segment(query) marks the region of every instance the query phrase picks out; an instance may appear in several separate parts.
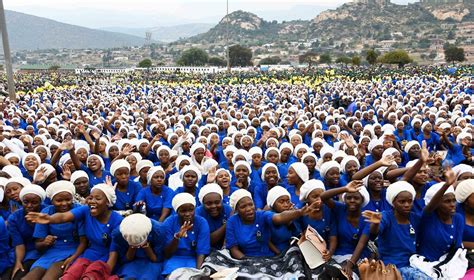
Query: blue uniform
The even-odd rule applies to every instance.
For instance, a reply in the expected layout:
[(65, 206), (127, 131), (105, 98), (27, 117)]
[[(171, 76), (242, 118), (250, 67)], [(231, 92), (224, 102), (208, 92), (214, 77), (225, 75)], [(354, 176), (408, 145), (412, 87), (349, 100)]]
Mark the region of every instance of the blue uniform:
[(392, 207), (388, 202), (386, 199), (386, 189), (382, 189), (380, 195), (381, 199), (379, 200), (374, 200), (371, 194), (371, 191), (369, 190), (370, 197), (370, 201), (369, 202), (364, 208), (364, 210), (368, 210), (377, 212), (381, 212), (389, 210), (393, 209), (392, 208)]
[(269, 257), (275, 255), (270, 249), (268, 245), (271, 237), (271, 230), (272, 218), (274, 214), (273, 212), (265, 211), (255, 211), (255, 219), (253, 224), (244, 224), (239, 215), (233, 215), (228, 221), (226, 227), (226, 248), (229, 249), (235, 246), (238, 246), (245, 256), (254, 257), (262, 256)]
[[(11, 246), (14, 248), (20, 245), (25, 245), (25, 254), (24, 261), (37, 259), (41, 256), (40, 252), (36, 250), (33, 235), (35, 225), (27, 222), (25, 218), (25, 213), (23, 207), (11, 214), (8, 220), (8, 224), (7, 228), (10, 235), (11, 241)], [(15, 261), (14, 256), (11, 262)]]
[(159, 260), (156, 262), (152, 262), (146, 255), (144, 249), (140, 248), (136, 250), (135, 257), (133, 260), (129, 261), (125, 257), (129, 247), (128, 243), (126, 242), (118, 228), (115, 229), (112, 234), (112, 242), (110, 250), (119, 254), (119, 260), (122, 261), (117, 268), (116, 273), (120, 278), (127, 279), (140, 279), (144, 280), (157, 279), (162, 279), (161, 274), (163, 262), (163, 249), (165, 244), (164, 241), (165, 232), (162, 224), (151, 219), (152, 229), (147, 238), (149, 245)]
[(323, 205), (322, 209), (323, 213), (322, 218), (318, 220), (312, 219), (307, 216), (304, 216), (299, 219), (300, 229), (305, 230), (308, 226), (308, 225), (315, 229), (319, 234), (326, 242), (329, 245), (330, 236), (337, 236), (337, 225), (335, 217), (333, 212), (330, 208), (325, 205)]
[(285, 252), (289, 248), (291, 239), (293, 237), (299, 237), (299, 233), (301, 233), (301, 229), (300, 229), (298, 224), (294, 222), (290, 223), (292, 224), (286, 225), (275, 225), (272, 223), (270, 224), (271, 232), (271, 239), (272, 243), (276, 246), (281, 253)]
[(128, 183), (126, 191), (123, 192), (118, 189), (118, 186), (115, 190), (115, 193), (117, 197), (117, 200), (113, 208), (116, 210), (127, 210), (132, 209), (133, 206), (136, 201), (136, 198), (138, 194), (142, 188), (140, 183), (135, 182), (131, 179), (129, 179), (129, 183)]
[(465, 222), (465, 212), (463, 206), (463, 204), (458, 204), (457, 207), (456, 211), (462, 216), (464, 222), (464, 226), (463, 235), (462, 241), (470, 242), (474, 242), (474, 226), (467, 225)]
[[(36, 224), (33, 237), (39, 239), (43, 239), (50, 235), (57, 237), (56, 242), (49, 248), (43, 254), (32, 266), (32, 268), (39, 267), (47, 270), (52, 264), (64, 260), (73, 254), (76, 250), (79, 244), (79, 237), (85, 235), (83, 221), (76, 220), (72, 222), (59, 224)], [(51, 205), (43, 209), (41, 212), (50, 215), (52, 215), (56, 213), (55, 207)], [(73, 205), (73, 208), (81, 207), (78, 205)]]
[(107, 261), (109, 254), (111, 239), (111, 234), (113, 230), (119, 226), (123, 218), (116, 211), (112, 211), (109, 218), (109, 221), (105, 224), (100, 223), (97, 219), (91, 216), (89, 206), (81, 206), (70, 210), (76, 220), (84, 221), (84, 226), (85, 234), (89, 242), (89, 247), (85, 251), (81, 257), (93, 261), (99, 260), (103, 261)]
[(146, 203), (146, 214), (149, 218), (154, 219), (158, 221), (161, 216), (163, 208), (173, 209), (171, 203), (174, 196), (174, 192), (170, 188), (166, 186), (162, 186), (160, 194), (157, 195), (152, 192), (151, 187), (147, 187), (140, 190), (136, 198), (136, 201), (142, 201)]
[[(209, 226), (210, 233), (212, 233), (222, 227), (227, 221), (230, 217), (231, 216), (232, 208), (228, 205), (223, 204), (222, 206), (222, 210), (219, 216), (214, 218), (210, 216), (202, 205), (196, 208), (196, 215), (200, 216), (206, 220)], [(223, 241), (216, 246), (212, 247), (216, 249), (221, 249), (223, 245)]]
[(444, 224), (439, 218), (436, 213), (432, 212), (433, 213), (423, 213), (421, 220), (420, 233), (418, 241), (419, 246), (418, 253), (430, 261), (437, 261), (443, 255), (449, 252), (451, 247), (461, 248), (464, 226), (463, 216), (457, 213), (452, 217), (452, 224)]
[(10, 254), (13, 254), (13, 250), (10, 248), (9, 243), (10, 240), (5, 221), (1, 216), (0, 218), (0, 274), (4, 272), (7, 268), (12, 266), (13, 264), (11, 257), (10, 259)]
[[(199, 216), (194, 216), (193, 228), (187, 232), (187, 237), (181, 238), (179, 241), (178, 249), (174, 252), (173, 256), (165, 261), (163, 267), (163, 275), (168, 275), (177, 268), (186, 267), (196, 267), (196, 257), (199, 255), (208, 255), (210, 252), (210, 233), (208, 224), (206, 220)], [(173, 215), (168, 217), (163, 224), (165, 231), (165, 244), (172, 242), (175, 233), (179, 232), (181, 227), (179, 215)]]

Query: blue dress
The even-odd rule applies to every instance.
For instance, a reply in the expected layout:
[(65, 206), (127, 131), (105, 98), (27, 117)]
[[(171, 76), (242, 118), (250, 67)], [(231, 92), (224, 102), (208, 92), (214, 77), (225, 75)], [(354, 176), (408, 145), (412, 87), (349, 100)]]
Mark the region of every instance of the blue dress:
[(10, 255), (12, 255), (14, 251), (10, 248), (9, 243), (10, 240), (5, 221), (1, 216), (0, 218), (0, 274), (4, 272), (5, 270), (13, 265), (12, 258), (10, 258)]
[(323, 213), (322, 218), (319, 220), (312, 219), (307, 216), (304, 216), (299, 219), (300, 229), (305, 230), (308, 226), (308, 225), (315, 229), (319, 234), (326, 242), (328, 246), (330, 241), (330, 236), (337, 236), (337, 224), (336, 219), (333, 212), (330, 208), (325, 205), (323, 205), (322, 209)]
[(276, 246), (281, 253), (285, 252), (290, 246), (290, 242), (292, 237), (299, 237), (301, 230), (298, 223), (294, 222), (288, 225), (276, 225), (272, 223), (270, 224), (271, 232), (271, 239), (272, 243)]
[[(411, 255), (416, 254), (416, 244), (419, 231), (420, 221), (420, 216), (412, 212), (410, 213), (409, 220), (410, 224), (398, 224), (393, 211), (388, 211), (382, 212), (382, 219), (380, 224), (377, 243), (381, 260), (385, 263), (389, 263), (394, 264), (397, 268), (410, 267), (409, 259)], [(365, 233), (368, 237), (371, 229), (368, 225), (365, 229)]]
[(457, 208), (456, 211), (463, 217), (464, 225), (463, 236), (462, 241), (470, 242), (474, 242), (474, 226), (467, 225), (465, 222), (465, 212), (463, 208), (463, 204), (457, 204)]
[(272, 219), (274, 213), (269, 211), (255, 211), (255, 219), (253, 224), (244, 224), (239, 215), (233, 215), (228, 221), (226, 227), (226, 248), (229, 249), (237, 245), (245, 256), (254, 257), (262, 256), (267, 257), (275, 256), (274, 254), (270, 249), (268, 245), (271, 237), (271, 224), (273, 224)]
[(253, 196), (255, 207), (258, 209), (262, 209), (267, 205), (266, 200), (268, 193), (268, 186), (264, 181), (263, 183), (256, 185)]
[(120, 191), (117, 186), (116, 190), (115, 191), (117, 198), (116, 202), (114, 205), (113, 209), (116, 210), (127, 210), (132, 209), (133, 206), (136, 201), (136, 197), (142, 188), (140, 183), (136, 182), (135, 182), (131, 179), (130, 178), (127, 188), (128, 189), (124, 192)]
[(96, 177), (90, 169), (85, 165), (81, 163), (81, 165), (80, 169), (84, 171), (88, 174), (89, 180), (89, 184), (90, 186), (94, 186), (98, 184), (106, 183), (106, 176), (110, 176), (112, 177), (109, 171), (106, 171), (110, 169), (103, 169), (102, 172), (102, 176), (100, 177)]
[[(222, 210), (219, 216), (215, 218), (210, 216), (202, 205), (196, 208), (196, 210), (195, 214), (203, 218), (207, 221), (209, 227), (210, 233), (212, 233), (220, 228), (225, 224), (226, 224), (231, 215), (232, 209), (229, 205), (223, 204), (222, 206)], [(216, 246), (211, 248), (216, 249), (218, 250), (223, 248), (223, 241)]]
[(89, 242), (89, 247), (85, 251), (81, 257), (93, 261), (99, 260), (104, 261), (108, 261), (111, 239), (111, 235), (113, 230), (118, 227), (123, 219), (121, 215), (114, 211), (110, 213), (109, 221), (105, 224), (100, 223), (97, 219), (91, 216), (89, 206), (81, 206), (70, 210), (76, 220), (84, 221), (84, 226), (85, 234)]
[(418, 253), (430, 261), (438, 261), (441, 256), (449, 252), (451, 247), (460, 248), (463, 240), (464, 220), (462, 214), (456, 213), (452, 218), (452, 224), (444, 224), (439, 218), (435, 212), (430, 213), (422, 213), (420, 231), (418, 242)]
[[(174, 196), (173, 197), (180, 193), (186, 193), (186, 188), (183, 186), (178, 187), (174, 192)], [(193, 196), (195, 197), (196, 202), (196, 206), (200, 205), (200, 202), (198, 197), (199, 191), (199, 187), (198, 189), (196, 186), (195, 191)]]
[[(208, 224), (206, 220), (199, 216), (195, 216), (192, 229), (187, 232), (187, 237), (179, 239), (179, 243), (178, 248), (170, 259), (165, 260), (162, 275), (168, 275), (176, 269), (184, 267), (189, 267), (196, 268), (196, 257), (200, 255), (208, 255), (210, 252), (210, 233)], [(178, 215), (172, 215), (165, 220), (163, 224), (165, 231), (164, 240), (165, 238), (165, 244), (169, 244), (172, 242), (175, 233), (179, 232), (181, 227), (180, 220)]]
[[(31, 224), (26, 221), (25, 217), (25, 213), (23, 208), (16, 211), (9, 216), (7, 228), (10, 235), (11, 241), (11, 246), (14, 248), (19, 245), (25, 245), (25, 254), (24, 261), (31, 260), (35, 260), (42, 256), (40, 252), (36, 250), (33, 234), (35, 228), (35, 224)], [(13, 264), (15, 262), (14, 255), (12, 260)]]
[[(337, 223), (337, 247), (334, 255), (341, 255), (339, 256), (349, 255), (353, 254), (358, 242), (364, 231), (369, 225), (365, 220), (365, 218), (361, 215), (359, 218), (359, 222), (357, 228), (350, 224), (347, 218), (347, 205), (339, 202), (335, 202), (335, 206), (333, 210)], [(369, 256), (369, 252), (367, 248), (365, 248), (361, 255), (361, 259)]]
[(370, 200), (368, 204), (364, 207), (364, 210), (368, 210), (377, 212), (381, 212), (393, 209), (386, 199), (386, 189), (382, 189), (380, 195), (381, 199), (379, 200), (375, 200), (373, 199), (370, 191), (369, 192), (370, 196)]
[[(39, 267), (47, 270), (52, 264), (64, 260), (74, 254), (79, 244), (79, 237), (85, 235), (83, 222), (79, 220), (76, 220), (72, 222), (60, 224), (50, 224), (46, 225), (40, 224), (36, 224), (33, 236), (35, 238), (42, 239), (49, 235), (57, 236), (56, 242), (49, 248), (42, 255), (32, 266), (32, 268)], [(52, 215), (56, 213), (55, 207), (51, 205), (43, 209), (41, 212), (50, 215)], [(78, 205), (73, 205), (73, 208), (81, 207)]]
[(165, 232), (162, 224), (154, 220), (151, 220), (152, 224), (152, 229), (148, 236), (149, 245), (157, 257), (157, 262), (152, 262), (146, 255), (144, 249), (140, 248), (136, 250), (135, 257), (132, 261), (127, 261), (126, 256), (129, 246), (118, 228), (115, 229), (112, 234), (112, 242), (110, 251), (116, 252), (119, 254), (119, 258), (122, 262), (118, 266), (116, 273), (120, 278), (125, 279), (150, 280), (153, 279), (162, 279), (161, 275), (163, 262), (163, 253)]
[(156, 195), (152, 192), (151, 187), (142, 188), (139, 192), (136, 198), (136, 201), (142, 201), (146, 203), (146, 214), (149, 218), (154, 219), (158, 221), (161, 216), (163, 208), (173, 209), (171, 203), (174, 196), (174, 192), (170, 188), (166, 186), (162, 186), (160, 194)]

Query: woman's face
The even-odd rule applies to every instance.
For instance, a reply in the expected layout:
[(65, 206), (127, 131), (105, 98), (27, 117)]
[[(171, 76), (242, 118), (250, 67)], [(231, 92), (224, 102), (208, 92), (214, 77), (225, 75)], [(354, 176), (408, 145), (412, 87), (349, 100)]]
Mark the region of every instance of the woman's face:
[(198, 163), (202, 162), (203, 159), (205, 154), (205, 150), (203, 148), (199, 148), (195, 150), (194, 155), (195, 158)]
[(265, 170), (264, 177), (264, 181), (270, 186), (276, 186), (278, 183), (279, 177), (277, 169), (274, 167), (269, 167)]
[(215, 218), (218, 217), (222, 210), (222, 199), (220, 195), (216, 193), (210, 193), (203, 197), (203, 205), (206, 211), (210, 216)]
[(42, 209), (40, 209), (41, 205), (41, 199), (38, 195), (34, 194), (26, 194), (23, 198), (22, 205), (25, 211), (25, 214), (32, 212), (38, 212)]
[(77, 193), (83, 197), (85, 197), (89, 192), (89, 182), (88, 178), (83, 177), (78, 179), (74, 182), (74, 185)]
[(183, 169), (184, 167), (190, 165), (190, 162), (187, 160), (182, 160), (179, 165), (179, 170)]
[(19, 200), (20, 202), (19, 195), (19, 194), (23, 186), (17, 183), (13, 182), (11, 182), (5, 186), (5, 194), (7, 198), (18, 202)]
[(349, 211), (356, 211), (360, 209), (364, 199), (363, 199), (362, 195), (358, 192), (354, 192), (356, 193), (346, 193), (344, 200), (347, 207)]
[(140, 179), (145, 180), (146, 180), (148, 171), (149, 171), (150, 167), (148, 166), (146, 167), (142, 167), (139, 172)]
[(369, 190), (377, 192), (379, 192), (382, 190), (383, 186), (383, 175), (378, 172), (373, 172), (373, 173), (369, 175), (368, 182), (368, 186)]
[(321, 200), (320, 195), (324, 192), (323, 190), (318, 188), (311, 191), (308, 195), (306, 201), (308, 205), (310, 205), (316, 202), (320, 202)]
[(400, 153), (399, 152), (395, 152), (391, 155), (393, 155), (394, 159), (398, 166), (399, 165), (402, 163), (402, 158)]
[(159, 153), (159, 159), (161, 164), (168, 164), (169, 162), (169, 160), (170, 156), (168, 151), (166, 150), (161, 150)]
[(324, 178), (327, 183), (332, 186), (335, 186), (339, 184), (340, 176), (339, 169), (335, 167), (331, 167), (326, 173), (325, 178)]
[(241, 219), (245, 222), (253, 222), (255, 217), (255, 207), (254, 203), (252, 199), (248, 197), (244, 197), (237, 203), (236, 208), (237, 212)]
[(304, 154), (308, 152), (305, 148), (302, 148), (297, 151), (297, 155), (296, 155), (299, 161), (301, 159)]
[(451, 216), (455, 214), (456, 212), (456, 204), (457, 202), (453, 193), (449, 193), (444, 195), (438, 208), (436, 210), (445, 215), (449, 215)]
[(245, 166), (239, 165), (235, 170), (235, 174), (237, 179), (244, 179), (248, 178), (250, 172), (249, 171)]
[(230, 187), (230, 175), (225, 171), (220, 171), (219, 173), (218, 171), (216, 178), (216, 182), (220, 187), (224, 189)]
[(469, 172), (465, 172), (461, 174), (460, 174), (457, 180), (460, 181), (466, 180), (469, 179), (474, 179), (474, 173)]
[(114, 175), (116, 180), (119, 185), (123, 186), (127, 186), (129, 181), (130, 173), (129, 169), (125, 167), (121, 167), (116, 170)]
[(52, 202), (57, 212), (63, 213), (69, 211), (72, 207), (73, 201), (73, 197), (71, 193), (67, 192), (60, 192), (53, 197)]
[(323, 144), (319, 142), (315, 142), (317, 143), (314, 143), (313, 148), (316, 154), (319, 154), (321, 149), (323, 146)]
[(274, 202), (272, 209), (277, 213), (280, 213), (291, 209), (292, 208), (292, 204), (290, 199), (291, 198), (285, 195), (280, 197)]
[(242, 147), (246, 148), (250, 148), (252, 144), (252, 140), (248, 137), (246, 137), (242, 139)]
[(262, 161), (262, 155), (258, 154), (254, 154), (253, 156), (252, 154), (252, 162), (254, 166), (260, 166)]
[(187, 221), (192, 223), (192, 222), (194, 219), (195, 209), (194, 205), (190, 204), (183, 204), (177, 209), (177, 213), (180, 219), (183, 223)]
[(101, 165), (100, 160), (95, 156), (91, 156), (93, 157), (89, 157), (87, 161), (89, 169), (94, 172), (99, 170), (101, 169)]
[(186, 188), (194, 188), (196, 185), (198, 181), (198, 177), (195, 171), (190, 170), (186, 172), (185, 172), (183, 176), (183, 186)]
[(222, 149), (224, 149), (231, 144), (231, 140), (227, 139), (226, 139), (222, 141)]
[(28, 171), (34, 171), (39, 166), (39, 162), (38, 162), (36, 157), (32, 155), (28, 155), (25, 159), (25, 169)]
[(414, 146), (410, 148), (408, 152), (410, 159), (415, 159), (419, 158), (420, 152), (420, 146), (418, 145), (414, 145)]
[(303, 163), (307, 166), (310, 173), (314, 171), (315, 169), (316, 164), (316, 160), (311, 156), (307, 156), (304, 160)]
[(136, 160), (135, 156), (128, 156), (126, 159), (127, 161), (130, 165), (131, 170), (135, 170), (136, 169), (137, 159)]
[(165, 176), (164, 172), (160, 171), (158, 171), (154, 173), (151, 178), (150, 184), (152, 187), (156, 187), (159, 188), (163, 186), (165, 182)]
[(87, 199), (87, 203), (90, 209), (90, 212), (91, 216), (95, 217), (102, 214), (108, 210), (108, 204), (109, 202), (104, 192), (98, 189), (94, 189), (91, 193)]
[(428, 168), (425, 164), (424, 166), (420, 168), (420, 169), (416, 174), (413, 179), (413, 182), (418, 185), (424, 185), (429, 181), (429, 177)]
[(290, 141), (294, 149), (297, 145), (298, 145), (302, 143), (301, 138), (296, 136), (295, 136), (291, 138), (291, 141)]
[(39, 147), (36, 151), (36, 153), (40, 158), (42, 162), (47, 158), (47, 152), (45, 148), (41, 147)]
[(345, 168), (346, 168), (346, 172), (351, 178), (358, 170), (357, 163), (355, 161), (351, 160), (352, 161), (347, 162)]
[(114, 146), (112, 146), (109, 150), (109, 158), (112, 159), (116, 158), (118, 156), (119, 152), (119, 151), (118, 147)]
[(393, 206), (396, 211), (401, 214), (405, 216), (409, 216), (413, 203), (413, 198), (412, 194), (406, 191), (403, 191), (398, 194), (395, 198), (393, 202)]
[(431, 124), (427, 124), (427, 126), (426, 124), (423, 130), (423, 133), (430, 133), (432, 130), (432, 126)]
[(99, 152), (102, 153), (105, 151), (107, 143), (106, 145), (106, 142), (102, 141), (101, 141), (99, 143)]
[(42, 142), (41, 138), (37, 137), (35, 137), (33, 141), (33, 145), (36, 147), (40, 145), (44, 145), (43, 140)]
[(289, 159), (291, 154), (291, 150), (289, 148), (285, 148), (281, 150), (281, 152), (280, 156), (281, 162), (287, 162)]
[(271, 151), (267, 154), (267, 158), (268, 162), (272, 163), (277, 164), (279, 159), (278, 160), (279, 154), (275, 151)]
[(297, 184), (302, 182), (302, 181), (297, 174), (293, 167), (290, 167), (288, 170), (287, 176), (288, 184), (293, 185), (297, 185)]
[(332, 160), (332, 155), (333, 157), (332, 153), (326, 153), (323, 158), (323, 163), (326, 162), (328, 162)]
[(86, 161), (88, 156), (87, 151), (85, 148), (79, 148), (76, 153), (76, 154), (78, 158), (81, 162), (85, 162)]
[(11, 164), (18, 167), (20, 162), (18, 158), (16, 157), (12, 157), (8, 159), (10, 163)]
[(278, 146), (278, 143), (275, 141), (269, 141), (267, 145), (266, 144), (267, 148), (276, 147)]
[(372, 155), (376, 158), (380, 158), (382, 156), (383, 150), (384, 150), (383, 145), (379, 145), (375, 146), (372, 150)]

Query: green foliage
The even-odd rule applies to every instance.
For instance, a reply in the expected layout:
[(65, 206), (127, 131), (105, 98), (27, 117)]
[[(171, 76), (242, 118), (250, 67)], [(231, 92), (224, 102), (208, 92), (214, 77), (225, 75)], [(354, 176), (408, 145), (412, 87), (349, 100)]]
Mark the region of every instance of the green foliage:
[(148, 68), (152, 67), (152, 62), (151, 60), (147, 58), (148, 59), (145, 59), (139, 62), (138, 67), (143, 68)]
[(359, 56), (356, 56), (352, 57), (351, 61), (353, 65), (359, 66), (361, 63), (361, 58)]
[(322, 64), (330, 64), (332, 62), (332, 58), (331, 58), (330, 54), (326, 53), (320, 56), (319, 61)]
[(444, 50), (445, 58), (446, 62), (451, 62), (453, 63), (457, 61), (457, 62), (461, 62), (465, 61), (465, 56), (464, 49), (462, 48), (457, 47), (453, 45), (449, 45), (444, 48)]
[(248, 48), (238, 45), (234, 45), (229, 48), (229, 55), (230, 63), (231, 67), (238, 66), (243, 67), (248, 66), (252, 66), (253, 64), (251, 60), (252, 60), (252, 51)]
[(192, 49), (185, 50), (177, 61), (178, 65), (185, 66), (201, 66), (205, 65), (208, 61), (209, 59), (208, 55), (204, 50), (197, 48), (190, 48)]
[(310, 66), (318, 62), (317, 61), (318, 54), (314, 52), (310, 51), (306, 53), (299, 56), (299, 63), (303, 64), (306, 63)]
[(380, 63), (391, 64), (397, 64), (400, 68), (404, 66), (406, 64), (413, 62), (412, 58), (411, 58), (405, 50), (398, 49), (384, 54), (383, 56), (379, 58)]
[(344, 56), (342, 57), (338, 57), (335, 62), (338, 63), (348, 64), (352, 63), (352, 59), (348, 57)]
[(208, 61), (208, 64), (212, 66), (225, 66), (227, 65), (227, 61), (226, 60), (219, 57), (213, 56), (215, 57), (210, 57)]
[(374, 49), (372, 49), (367, 51), (366, 59), (368, 63), (372, 65), (375, 64), (379, 55), (378, 54)]
[(60, 69), (61, 67), (58, 65), (53, 65), (48, 68), (48, 69), (52, 71), (56, 71)]
[(275, 65), (281, 63), (281, 58), (277, 56), (273, 56), (271, 57), (263, 58), (264, 59), (260, 60), (260, 63), (258, 64), (263, 65)]

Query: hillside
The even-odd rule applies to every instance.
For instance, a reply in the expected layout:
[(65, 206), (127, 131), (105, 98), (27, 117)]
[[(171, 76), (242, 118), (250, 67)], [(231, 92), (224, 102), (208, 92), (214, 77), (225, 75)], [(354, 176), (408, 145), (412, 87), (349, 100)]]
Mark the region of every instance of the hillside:
[(6, 18), (11, 49), (16, 50), (53, 49), (67, 48), (72, 49), (101, 48), (107, 48), (128, 46), (143, 45), (144, 39), (139, 37), (126, 34), (97, 30), (82, 27), (63, 23), (48, 19), (8, 10), (6, 12)]

